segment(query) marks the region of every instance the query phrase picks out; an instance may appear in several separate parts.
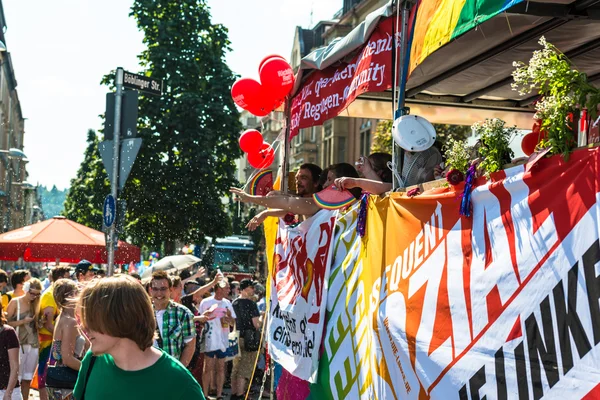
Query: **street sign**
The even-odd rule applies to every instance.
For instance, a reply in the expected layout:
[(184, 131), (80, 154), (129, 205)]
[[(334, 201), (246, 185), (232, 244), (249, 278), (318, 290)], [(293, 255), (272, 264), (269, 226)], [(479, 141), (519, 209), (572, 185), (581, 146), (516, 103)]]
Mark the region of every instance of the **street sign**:
[(142, 75), (135, 74), (125, 71), (124, 72), (124, 77), (123, 86), (127, 88), (138, 90), (157, 95), (162, 95), (162, 80), (153, 79)]
[[(138, 100), (139, 92), (134, 90), (123, 91), (122, 101), (121, 124), (120, 128), (121, 138), (133, 138), (137, 136)], [(114, 125), (115, 119), (114, 115), (115, 109), (115, 92), (106, 94), (106, 104), (104, 128), (104, 136), (105, 140), (114, 140)]]
[(103, 209), (103, 222), (106, 227), (110, 227), (115, 222), (116, 214), (116, 205), (115, 198), (109, 194), (105, 199)]
[[(142, 138), (134, 138), (132, 139), (124, 139), (122, 142), (119, 161), (120, 163), (120, 167), (118, 176), (119, 180), (119, 190), (123, 189), (126, 181), (142, 144)], [(109, 179), (112, 184), (113, 176), (113, 140), (105, 140), (99, 144), (99, 150), (103, 164), (107, 172)]]

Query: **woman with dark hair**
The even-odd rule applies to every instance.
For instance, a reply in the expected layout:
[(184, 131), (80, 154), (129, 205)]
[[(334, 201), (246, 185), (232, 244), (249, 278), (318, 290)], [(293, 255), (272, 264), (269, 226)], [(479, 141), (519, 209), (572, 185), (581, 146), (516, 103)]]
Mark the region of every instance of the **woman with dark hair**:
[(0, 301), (0, 399), (7, 400), (22, 400), (22, 396), (18, 386), (19, 354), (19, 341), (15, 330), (10, 326), (6, 324), (2, 304)]
[(392, 156), (387, 153), (373, 153), (367, 157), (361, 156), (356, 163), (357, 169), (362, 178), (351, 178), (347, 177), (337, 178), (334, 183), (339, 190), (359, 188), (366, 192), (374, 194), (382, 194), (392, 189), (392, 173), (387, 164), (392, 161)]
[[(358, 178), (358, 173), (352, 165), (347, 163), (339, 163), (328, 166), (322, 173), (319, 179), (319, 184), (322, 188), (326, 188), (334, 184), (335, 179), (341, 177), (351, 177)], [(287, 203), (291, 209), (293, 206), (295, 213), (302, 214), (312, 215), (322, 209), (314, 202), (312, 198), (288, 198)], [(246, 228), (253, 232), (268, 216), (283, 218), (290, 211), (277, 208), (272, 208), (261, 212), (251, 219)], [(233, 192), (244, 202), (255, 202), (251, 198), (261, 201), (260, 196), (247, 196), (250, 200), (247, 200), (237, 192)], [(350, 191), (356, 199), (359, 199), (361, 194), (360, 189), (350, 189)], [(268, 199), (265, 201), (273, 201)]]

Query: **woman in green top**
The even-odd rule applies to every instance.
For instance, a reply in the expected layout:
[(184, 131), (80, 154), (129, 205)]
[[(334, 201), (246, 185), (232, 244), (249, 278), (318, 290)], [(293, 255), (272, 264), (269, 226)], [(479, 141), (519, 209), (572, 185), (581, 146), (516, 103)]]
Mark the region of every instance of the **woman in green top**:
[(120, 276), (103, 279), (93, 282), (82, 291), (78, 306), (78, 310), (81, 322), (91, 344), (91, 351), (87, 353), (82, 362), (78, 379), (74, 391), (75, 400), (92, 400), (171, 399), (176, 400), (205, 399), (201, 388), (189, 371), (178, 361), (152, 345), (156, 329), (156, 324), (150, 299), (142, 287), (135, 279), (128, 276)]

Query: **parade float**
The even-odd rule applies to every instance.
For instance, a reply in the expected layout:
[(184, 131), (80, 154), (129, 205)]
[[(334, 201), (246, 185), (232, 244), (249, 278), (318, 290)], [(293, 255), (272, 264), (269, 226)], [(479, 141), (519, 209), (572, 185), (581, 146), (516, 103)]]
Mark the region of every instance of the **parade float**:
[[(294, 228), (272, 220), (265, 223), (270, 265), (270, 305), (266, 330), (269, 354), (285, 370), (277, 385), (278, 399), (417, 399), (600, 398), (600, 324), (599, 230), (600, 158), (598, 147), (598, 91), (593, 83), (600, 78), (600, 0), (517, 1), (475, 0), (456, 2), (423, 1), (391, 3), (372, 14), (352, 32), (303, 58), (292, 89), (284, 103), (288, 122), (284, 149), (300, 129), (316, 125), (341, 114), (355, 117), (397, 119), (410, 113), (438, 123), (473, 124), (488, 141), (476, 166), (460, 149), (462, 144), (450, 144), (453, 171), (442, 184), (372, 196), (343, 211), (323, 210)], [(501, 156), (504, 131), (513, 127), (533, 130), (522, 148), (532, 155), (522, 164), (505, 166)], [(394, 167), (401, 169), (402, 149), (394, 145)]]

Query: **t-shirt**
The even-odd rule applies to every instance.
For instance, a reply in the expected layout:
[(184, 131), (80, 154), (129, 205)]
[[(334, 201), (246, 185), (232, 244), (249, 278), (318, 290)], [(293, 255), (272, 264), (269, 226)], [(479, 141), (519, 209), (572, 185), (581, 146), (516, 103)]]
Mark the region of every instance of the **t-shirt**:
[[(46, 292), (42, 294), (40, 301), (40, 314), (39, 318), (43, 320), (44, 314), (44, 310), (48, 307), (52, 307), (54, 311), (54, 315), (53, 320), (55, 320), (58, 315), (58, 308), (54, 299), (53, 294), (53, 286), (51, 286)], [(52, 333), (48, 331), (45, 327), (41, 327), (39, 331), (39, 335), (48, 335), (52, 336)]]
[[(14, 329), (8, 325), (3, 325), (0, 329), (0, 390), (5, 390), (8, 386), (10, 375), (10, 366), (8, 350), (13, 349), (19, 349), (19, 343), (17, 335)], [(16, 387), (19, 386), (17, 381)]]
[(162, 355), (154, 365), (138, 371), (126, 371), (121, 369), (116, 365), (112, 356), (106, 354), (97, 356), (87, 383), (85, 381), (92, 355), (89, 350), (82, 362), (80, 372), (74, 390), (74, 398), (78, 400), (82, 397), (85, 385), (85, 400), (129, 400), (133, 399), (156, 400), (170, 399), (175, 400), (190, 400), (194, 399), (204, 400), (205, 397), (198, 383), (188, 370), (178, 361), (163, 351)]
[[(226, 324), (222, 324), (222, 318), (218, 317), (207, 321), (204, 327), (205, 348), (204, 349), (205, 352), (210, 352), (218, 350), (225, 351), (229, 346), (229, 340), (228, 336), (230, 327)], [(230, 301), (226, 299), (217, 300), (212, 296), (203, 300), (202, 301), (199, 306), (199, 314), (202, 315), (207, 310), (211, 309), (215, 304), (217, 308), (224, 308), (229, 310), (233, 318), (237, 317)]]
[(236, 329), (242, 332), (248, 330), (255, 330), (254, 324), (252, 322), (252, 317), (259, 317), (260, 315), (258, 308), (255, 302), (249, 299), (239, 298), (233, 302), (233, 307), (235, 311), (236, 316)]
[(6, 314), (7, 311), (7, 308), (10, 301), (14, 296), (14, 292), (13, 291), (9, 291), (1, 296), (2, 308)]

